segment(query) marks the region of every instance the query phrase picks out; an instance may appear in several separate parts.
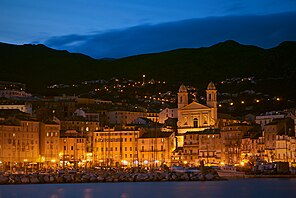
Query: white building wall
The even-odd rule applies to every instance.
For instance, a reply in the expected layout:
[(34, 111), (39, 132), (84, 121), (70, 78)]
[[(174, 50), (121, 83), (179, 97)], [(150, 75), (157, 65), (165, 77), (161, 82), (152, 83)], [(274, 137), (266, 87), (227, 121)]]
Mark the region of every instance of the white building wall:
[(160, 112), (159, 115), (159, 123), (163, 124), (165, 123), (165, 119), (166, 120), (169, 118), (178, 118), (178, 109), (176, 108), (171, 109), (167, 108), (166, 108)]
[(0, 105), (0, 110), (3, 109), (18, 109), (23, 112), (26, 113), (32, 114), (32, 106), (29, 104), (25, 104), (27, 105)]

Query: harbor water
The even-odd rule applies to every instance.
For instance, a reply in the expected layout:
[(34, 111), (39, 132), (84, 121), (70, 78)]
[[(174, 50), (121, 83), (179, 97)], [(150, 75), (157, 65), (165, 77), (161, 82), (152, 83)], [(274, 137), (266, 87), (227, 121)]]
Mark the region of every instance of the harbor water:
[(266, 179), (242, 179), (222, 181), (190, 182), (133, 182), (111, 183), (92, 183), (58, 184), (39, 184), (17, 185), (0, 185), (0, 198), (29, 198), (33, 197), (52, 198), (91, 198), (100, 197), (105, 198), (109, 197), (122, 198), (132, 198), (137, 197), (141, 198), (162, 197), (167, 197), (171, 198), (178, 197), (187, 198), (196, 197), (237, 197), (241, 198), (246, 197), (282, 197), (296, 197), (296, 178), (268, 178)]

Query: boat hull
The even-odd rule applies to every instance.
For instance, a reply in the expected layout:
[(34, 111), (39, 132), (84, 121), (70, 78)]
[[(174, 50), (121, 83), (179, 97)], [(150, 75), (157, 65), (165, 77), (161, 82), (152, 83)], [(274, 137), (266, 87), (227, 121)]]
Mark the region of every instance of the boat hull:
[(243, 172), (235, 171), (231, 171), (217, 170), (218, 175), (223, 178), (243, 178), (245, 177), (245, 173)]

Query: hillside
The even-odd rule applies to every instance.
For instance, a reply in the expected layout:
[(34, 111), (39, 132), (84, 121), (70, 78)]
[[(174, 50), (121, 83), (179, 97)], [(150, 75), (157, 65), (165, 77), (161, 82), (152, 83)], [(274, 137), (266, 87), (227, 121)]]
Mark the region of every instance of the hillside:
[(64, 51), (54, 50), (42, 45), (13, 45), (0, 43), (0, 52), (1, 80), (22, 82), (27, 84), (29, 89), (33, 91), (37, 91), (45, 88), (48, 84), (77, 82), (85, 80), (106, 79), (113, 77), (124, 77), (132, 79), (140, 79), (143, 73), (149, 78), (157, 79), (175, 83), (186, 82), (195, 83), (204, 83), (211, 80), (216, 81), (231, 77), (242, 76), (240, 77), (254, 76), (258, 79), (262, 79), (258, 85), (259, 89), (263, 89), (269, 92), (273, 92), (277, 91), (291, 98), (296, 98), (296, 93), (293, 91), (296, 77), (296, 42), (284, 42), (278, 46), (270, 49), (264, 49), (254, 46), (242, 45), (234, 41), (226, 41), (206, 48), (186, 49), (180, 49), (159, 53), (133, 56), (120, 59), (102, 60), (96, 60), (90, 57), (80, 54), (75, 54)]

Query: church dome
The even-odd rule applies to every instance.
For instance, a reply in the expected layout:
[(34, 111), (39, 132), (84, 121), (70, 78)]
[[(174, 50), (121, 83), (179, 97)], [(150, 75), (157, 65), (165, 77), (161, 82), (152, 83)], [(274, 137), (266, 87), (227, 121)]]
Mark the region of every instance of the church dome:
[(216, 88), (213, 82), (212, 81), (208, 84), (207, 89), (208, 90), (216, 90)]
[(185, 85), (183, 84), (182, 84), (179, 89), (179, 92), (187, 92), (187, 89)]

